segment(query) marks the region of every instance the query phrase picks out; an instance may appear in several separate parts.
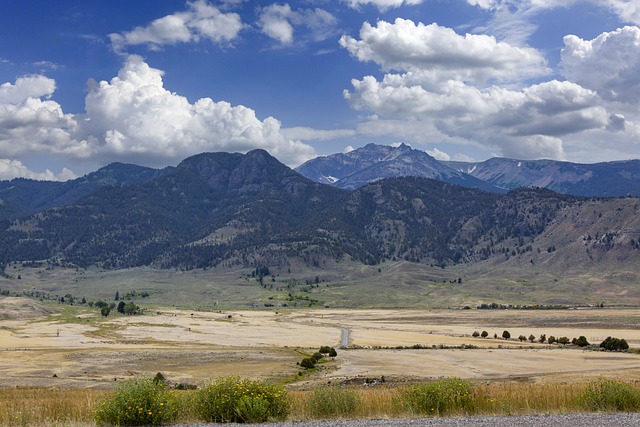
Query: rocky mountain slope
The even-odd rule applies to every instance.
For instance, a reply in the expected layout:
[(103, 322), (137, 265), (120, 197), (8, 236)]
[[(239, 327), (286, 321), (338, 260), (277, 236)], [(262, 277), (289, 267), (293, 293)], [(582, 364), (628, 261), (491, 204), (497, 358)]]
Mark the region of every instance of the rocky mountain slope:
[(618, 196), (640, 196), (640, 160), (635, 160), (589, 164), (581, 164), (548, 160), (539, 160), (525, 161), (501, 158), (493, 158), (483, 162), (475, 163), (453, 162), (442, 162), (445, 164), (462, 172), (506, 190), (522, 187), (533, 187), (548, 188), (561, 193), (585, 196), (613, 197)]
[(370, 144), (349, 152), (315, 158), (298, 167), (297, 171), (311, 180), (347, 189), (355, 189), (384, 178), (412, 176), (431, 178), (468, 187), (499, 193), (522, 187), (533, 187), (546, 188), (562, 193), (590, 197), (640, 196), (640, 160), (635, 160), (589, 164), (581, 164), (548, 160), (537, 160), (529, 161), (500, 158), (493, 158), (483, 162), (471, 163), (466, 162), (438, 161), (421, 150), (416, 150), (404, 145), (397, 147)]
[(64, 206), (105, 187), (129, 185), (140, 183), (156, 178), (168, 172), (171, 168), (160, 170), (153, 169), (130, 164), (113, 163), (85, 176), (64, 182), (39, 181), (28, 179), (19, 178), (8, 181), (0, 181), (0, 200), (4, 207), (0, 212), (0, 219), (11, 219), (46, 210), (50, 208)]
[(405, 261), (438, 268), (458, 265), (517, 266), (546, 265), (562, 270), (564, 259), (575, 269), (620, 270), (640, 257), (639, 199), (589, 199), (565, 195), (544, 189), (521, 189), (499, 194), (418, 177), (389, 178), (349, 191), (311, 181), (282, 164), (263, 150), (255, 150), (246, 154), (206, 153), (188, 158), (175, 168), (147, 181), (119, 186), (107, 186), (64, 206), (49, 209), (25, 218), (4, 222), (0, 231), (0, 263), (49, 259), (81, 266), (97, 265), (104, 268), (147, 266), (184, 269), (264, 265), (282, 268), (295, 263), (317, 268), (344, 261), (373, 265), (383, 262)]
[(373, 144), (369, 144), (348, 153), (342, 153), (313, 159), (296, 168), (297, 172), (308, 178), (317, 182), (329, 184), (343, 189), (357, 189), (371, 182), (386, 178), (410, 176), (436, 179), (445, 182), (495, 192), (505, 192), (502, 189), (445, 165), (423, 151), (413, 149), (405, 144), (395, 147)]

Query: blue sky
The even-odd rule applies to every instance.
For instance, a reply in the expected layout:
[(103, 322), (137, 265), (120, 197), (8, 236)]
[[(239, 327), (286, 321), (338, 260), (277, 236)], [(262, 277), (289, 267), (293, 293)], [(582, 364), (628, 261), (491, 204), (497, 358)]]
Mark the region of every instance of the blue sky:
[(115, 161), (158, 167), (175, 164), (191, 155), (206, 151), (246, 151), (262, 147), (292, 167), (311, 158), (357, 148), (370, 142), (391, 144), (403, 142), (443, 160), (481, 161), (494, 156), (528, 159), (547, 158), (587, 163), (640, 158), (640, 1), (604, 0), (305, 0), (294, 2), (231, 0), (162, 0), (56, 1), (25, 0), (4, 4), (0, 20), (0, 178), (71, 179)]

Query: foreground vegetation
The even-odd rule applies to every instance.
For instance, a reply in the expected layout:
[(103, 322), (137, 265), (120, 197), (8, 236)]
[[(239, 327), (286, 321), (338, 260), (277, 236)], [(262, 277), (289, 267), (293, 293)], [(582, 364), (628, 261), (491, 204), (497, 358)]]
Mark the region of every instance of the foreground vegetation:
[(326, 386), (310, 391), (286, 391), (283, 387), (235, 377), (227, 377), (208, 382), (195, 391), (174, 390), (150, 379), (135, 379), (121, 383), (114, 391), (32, 389), (16, 388), (0, 390), (0, 426), (46, 425), (65, 426), (121, 425), (159, 425), (165, 423), (230, 422), (260, 422), (270, 420), (309, 420), (347, 418), (362, 419), (396, 417), (503, 415), (552, 414), (556, 413), (640, 411), (640, 385), (605, 378), (585, 383), (563, 384), (534, 384), (518, 383), (474, 384), (470, 381), (452, 378), (416, 385), (360, 387)]

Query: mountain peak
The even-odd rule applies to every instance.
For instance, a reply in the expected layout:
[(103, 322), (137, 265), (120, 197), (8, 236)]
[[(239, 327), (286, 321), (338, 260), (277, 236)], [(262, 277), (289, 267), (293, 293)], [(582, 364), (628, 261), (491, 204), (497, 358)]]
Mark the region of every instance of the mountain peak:
[(488, 191), (501, 191), (492, 185), (458, 171), (441, 163), (424, 151), (414, 149), (403, 143), (397, 146), (385, 146), (371, 143), (345, 154), (339, 154), (313, 159), (295, 169), (301, 174), (315, 181), (346, 189), (355, 189), (375, 181), (386, 178), (411, 176), (436, 179), (455, 184), (482, 189)]

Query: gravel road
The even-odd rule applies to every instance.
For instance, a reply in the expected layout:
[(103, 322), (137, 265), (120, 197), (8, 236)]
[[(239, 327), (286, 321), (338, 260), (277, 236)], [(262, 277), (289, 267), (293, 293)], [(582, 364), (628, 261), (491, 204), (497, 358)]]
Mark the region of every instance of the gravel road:
[[(225, 424), (226, 427), (236, 426), (241, 427), (257, 426), (264, 427), (410, 427), (464, 427), (473, 426), (502, 427), (545, 427), (549, 426), (558, 427), (598, 427), (602, 426), (633, 427), (640, 426), (640, 413), (626, 413), (622, 414), (583, 414), (494, 417), (448, 418), (404, 419), (369, 420), (337, 420), (306, 422), (294, 422), (263, 424)], [(220, 424), (197, 424), (189, 427), (211, 427), (220, 426)]]
[(350, 333), (349, 329), (345, 328), (342, 328), (341, 335), (341, 347), (345, 348), (350, 346)]

